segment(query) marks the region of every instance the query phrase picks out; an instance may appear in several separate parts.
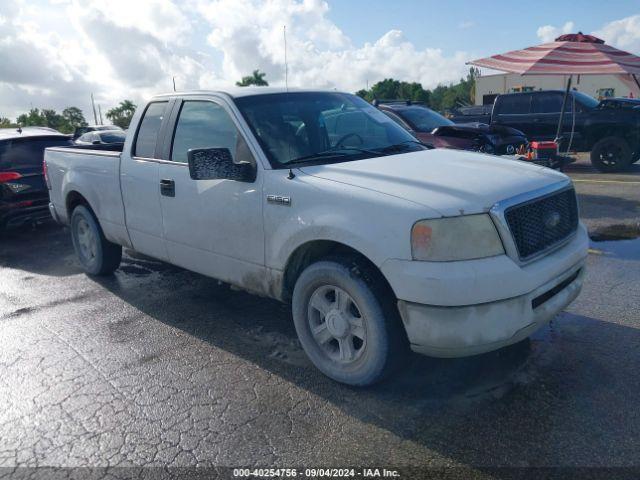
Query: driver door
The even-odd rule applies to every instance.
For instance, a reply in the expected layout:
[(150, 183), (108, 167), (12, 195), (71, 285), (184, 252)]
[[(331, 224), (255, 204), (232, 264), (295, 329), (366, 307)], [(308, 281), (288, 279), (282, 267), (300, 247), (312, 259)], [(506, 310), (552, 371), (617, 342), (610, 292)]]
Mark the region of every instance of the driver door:
[(247, 160), (256, 163), (229, 110), (223, 102), (188, 97), (178, 101), (173, 113), (173, 137), (165, 147), (166, 160), (160, 164), (159, 179), (163, 186), (160, 197), (165, 245), (171, 262), (182, 267), (235, 284), (246, 286), (247, 279), (264, 277), (264, 236), (262, 210), (262, 170), (257, 170), (256, 180), (252, 183), (229, 180), (193, 180), (190, 176), (187, 160), (187, 153), (190, 149), (217, 147), (228, 148), (235, 159)]

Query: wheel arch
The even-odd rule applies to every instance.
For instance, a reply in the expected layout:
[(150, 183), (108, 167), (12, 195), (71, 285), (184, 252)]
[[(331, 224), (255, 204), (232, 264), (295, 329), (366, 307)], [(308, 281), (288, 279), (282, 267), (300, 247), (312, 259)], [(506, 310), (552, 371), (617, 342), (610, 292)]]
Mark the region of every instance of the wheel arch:
[(591, 151), (596, 144), (601, 140), (608, 137), (617, 137), (627, 142), (630, 148), (635, 149), (637, 146), (640, 137), (630, 125), (606, 125), (604, 126), (593, 127), (589, 132), (587, 137), (586, 148), (587, 151)]
[(66, 194), (65, 201), (65, 208), (67, 213), (67, 217), (70, 221), (73, 211), (77, 206), (81, 205), (86, 206), (95, 216), (95, 213), (92, 208), (88, 200), (81, 193), (76, 190), (71, 190)]
[(311, 240), (300, 245), (290, 254), (287, 260), (283, 274), (282, 289), (282, 299), (286, 301), (290, 300), (292, 296), (294, 287), (297, 280), (306, 267), (318, 261), (325, 259), (343, 257), (349, 259), (353, 258), (353, 269), (356, 270), (358, 265), (365, 266), (367, 271), (372, 272), (382, 284), (386, 291), (391, 295), (395, 304), (396, 301), (395, 293), (386, 278), (376, 264), (372, 261), (364, 254), (357, 249), (344, 243), (332, 240)]

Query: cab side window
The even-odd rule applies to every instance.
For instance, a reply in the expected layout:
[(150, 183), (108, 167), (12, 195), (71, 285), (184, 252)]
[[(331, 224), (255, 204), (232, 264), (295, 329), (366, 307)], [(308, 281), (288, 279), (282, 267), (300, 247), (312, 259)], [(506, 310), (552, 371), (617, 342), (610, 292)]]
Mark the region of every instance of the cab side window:
[(165, 110), (168, 102), (154, 102), (149, 104), (140, 123), (135, 143), (133, 155), (137, 157), (150, 158), (154, 158), (158, 134), (165, 114)]
[(171, 152), (171, 160), (176, 162), (187, 163), (188, 159), (187, 155), (189, 150), (203, 148), (225, 148), (229, 149), (235, 162), (244, 161), (253, 161), (250, 154), (243, 137), (238, 131), (233, 121), (223, 107), (210, 101), (185, 101), (182, 106), (176, 126)]
[[(552, 93), (550, 94), (538, 94), (533, 96), (532, 107), (533, 113), (560, 113), (562, 105), (563, 97), (561, 94)], [(565, 107), (565, 112), (572, 112), (572, 97), (569, 97)]]
[(511, 114), (526, 114), (530, 113), (531, 95), (523, 94), (514, 94), (512, 95), (506, 95), (499, 97), (500, 101), (498, 103), (499, 108), (497, 113), (510, 115)]

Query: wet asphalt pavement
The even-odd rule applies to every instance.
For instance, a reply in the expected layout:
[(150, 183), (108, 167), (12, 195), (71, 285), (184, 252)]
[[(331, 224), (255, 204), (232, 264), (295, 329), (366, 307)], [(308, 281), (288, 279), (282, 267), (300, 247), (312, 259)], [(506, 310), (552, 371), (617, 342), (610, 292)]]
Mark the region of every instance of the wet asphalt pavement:
[[(79, 272), (67, 230), (49, 225), (4, 235), (0, 245), (0, 467), (34, 466), (294, 466), (298, 467), (385, 466), (471, 467), (477, 475), (506, 476), (490, 467), (640, 467), (640, 239), (594, 242), (584, 291), (570, 309), (525, 342), (493, 353), (463, 359), (443, 360), (412, 356), (403, 371), (372, 389), (354, 389), (329, 381), (310, 365), (297, 342), (288, 306), (241, 292), (220, 289), (213, 280), (128, 252), (119, 270), (111, 278), (91, 279)], [(581, 195), (611, 196), (612, 183), (576, 185)], [(619, 220), (598, 222), (602, 215), (583, 205), (588, 226), (602, 228)], [(630, 192), (632, 217), (621, 213), (623, 223), (632, 224), (640, 211), (640, 194)], [(0, 468), (0, 477), (13, 471)]]

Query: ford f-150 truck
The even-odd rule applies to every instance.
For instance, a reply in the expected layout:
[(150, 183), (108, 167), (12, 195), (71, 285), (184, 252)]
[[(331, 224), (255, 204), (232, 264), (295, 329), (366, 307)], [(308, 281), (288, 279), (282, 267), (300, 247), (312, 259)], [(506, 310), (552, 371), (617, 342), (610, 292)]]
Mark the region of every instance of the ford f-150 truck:
[(54, 147), (46, 150), (47, 180), (51, 190), (51, 214), (69, 228), (81, 267), (90, 275), (108, 274), (119, 268), (122, 246), (259, 294), (292, 303), (293, 321), (301, 343), (310, 360), (329, 377), (351, 385), (368, 385), (381, 379), (396, 366), (407, 349), (433, 356), (453, 357), (477, 354), (518, 342), (548, 322), (578, 296), (583, 280), (588, 243), (586, 231), (579, 221), (575, 191), (566, 175), (543, 167), (472, 152), (432, 149), (421, 143), (377, 109), (355, 95), (333, 92), (248, 88), (220, 92), (174, 93), (155, 97), (135, 114), (121, 152)]
[[(614, 172), (623, 170), (640, 159), (640, 108), (630, 99), (610, 99), (600, 102), (582, 92), (570, 91), (566, 105), (561, 134), (560, 148), (563, 152), (569, 149), (581, 152), (591, 152), (590, 158), (594, 167), (603, 172)], [(515, 128), (525, 133), (529, 141), (545, 141), (554, 140), (557, 132), (564, 92), (556, 90), (497, 95), (491, 111), (486, 114), (456, 115), (451, 118), (455, 123), (466, 123), (476, 121), (490, 124)]]

